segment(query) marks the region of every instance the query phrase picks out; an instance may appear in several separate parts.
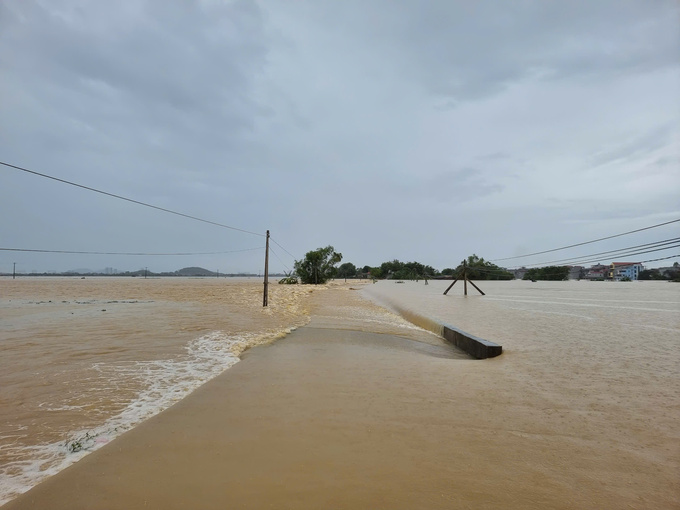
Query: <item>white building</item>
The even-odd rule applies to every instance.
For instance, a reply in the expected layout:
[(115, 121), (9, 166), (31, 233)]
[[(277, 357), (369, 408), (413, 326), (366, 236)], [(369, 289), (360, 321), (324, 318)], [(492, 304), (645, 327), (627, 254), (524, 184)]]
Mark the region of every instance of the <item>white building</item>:
[(618, 281), (627, 278), (631, 280), (638, 280), (639, 274), (645, 268), (638, 262), (613, 262), (610, 267), (609, 278)]

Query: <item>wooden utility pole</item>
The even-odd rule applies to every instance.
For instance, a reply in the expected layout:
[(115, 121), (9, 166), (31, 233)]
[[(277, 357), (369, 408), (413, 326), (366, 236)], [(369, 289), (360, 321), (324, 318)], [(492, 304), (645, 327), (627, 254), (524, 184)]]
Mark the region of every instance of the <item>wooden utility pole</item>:
[(484, 295), (486, 294), (470, 280), (467, 280), (480, 294)]
[(471, 281), (467, 277), (467, 264), (465, 259), (463, 262), (463, 267), (462, 272), (444, 292), (443, 294), (446, 295), (453, 286), (458, 280), (462, 279), (464, 283), (464, 295), (467, 296), (467, 283), (469, 282), (480, 294), (485, 295), (485, 293)]
[(463, 262), (463, 273), (464, 291), (464, 295), (467, 296), (467, 276), (466, 271), (467, 267), (465, 259)]
[(269, 247), (269, 243), (270, 233), (268, 229), (266, 232), (266, 244), (265, 257), (264, 280), (264, 288), (263, 303), (263, 307), (268, 306), (268, 269)]

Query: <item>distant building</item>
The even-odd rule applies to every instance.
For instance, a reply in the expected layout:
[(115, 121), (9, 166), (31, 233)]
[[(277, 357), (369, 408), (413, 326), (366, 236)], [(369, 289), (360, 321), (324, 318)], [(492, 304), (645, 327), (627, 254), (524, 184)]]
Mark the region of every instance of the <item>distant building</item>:
[(680, 265), (676, 262), (673, 266), (663, 267), (661, 267), (657, 269), (661, 275), (665, 278), (672, 278), (676, 276), (680, 270)]
[(597, 264), (590, 267), (590, 269), (586, 272), (585, 277), (587, 279), (594, 280), (605, 279), (608, 275), (610, 267), (605, 265)]
[(568, 279), (573, 280), (577, 280), (582, 278), (585, 277), (586, 272), (584, 267), (582, 266), (569, 266), (569, 272)]
[(511, 270), (511, 271), (514, 275), (515, 278), (521, 281), (528, 270), (526, 267), (520, 267), (522, 268)]
[(609, 278), (615, 281), (619, 281), (625, 278), (632, 280), (638, 280), (639, 274), (645, 268), (638, 262), (612, 262), (609, 272)]

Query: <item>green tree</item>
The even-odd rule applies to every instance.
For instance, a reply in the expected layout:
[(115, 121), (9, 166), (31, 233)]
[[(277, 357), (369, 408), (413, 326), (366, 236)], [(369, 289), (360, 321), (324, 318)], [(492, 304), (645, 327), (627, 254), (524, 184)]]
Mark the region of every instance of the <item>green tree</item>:
[(426, 277), (431, 277), (439, 273), (438, 271), (431, 266), (414, 261), (405, 263), (396, 259), (388, 262), (383, 262), (380, 267), (381, 275), (386, 278), (403, 280), (406, 279), (422, 279)]
[(560, 281), (568, 279), (570, 268), (567, 266), (547, 266), (545, 267), (528, 269), (523, 278), (525, 280), (539, 280)]
[[(394, 275), (404, 269), (404, 263), (396, 259), (395, 260), (382, 263), (380, 267), (381, 273), (384, 277), (388, 278), (392, 275)], [(399, 276), (392, 276), (394, 278), (399, 278)]]
[(680, 265), (677, 261), (673, 265), (673, 269), (666, 272), (665, 274), (668, 279), (673, 282), (680, 282)]
[(383, 277), (383, 273), (381, 267), (372, 267), (369, 272), (371, 277), (372, 278), (379, 279)]
[(322, 284), (335, 276), (337, 272), (335, 265), (339, 263), (342, 259), (342, 254), (335, 251), (334, 247), (329, 246), (308, 252), (303, 260), (294, 262), (295, 273), (300, 277), (301, 284)]
[(416, 280), (430, 278), (439, 272), (431, 266), (414, 261), (415, 262), (401, 263), (401, 268), (393, 272), (391, 276), (394, 279), (407, 279)]
[[(474, 280), (509, 280), (514, 279), (514, 274), (490, 262), (483, 260), (485, 259), (474, 254), (466, 258), (467, 274), (467, 278)], [(457, 276), (462, 274), (463, 264), (461, 263), (455, 270), (453, 274)]]
[(355, 265), (350, 262), (341, 264), (338, 268), (337, 273), (337, 278), (354, 278), (357, 274), (357, 269)]
[(649, 269), (641, 271), (638, 277), (639, 280), (664, 280), (666, 279), (661, 273), (658, 269)]

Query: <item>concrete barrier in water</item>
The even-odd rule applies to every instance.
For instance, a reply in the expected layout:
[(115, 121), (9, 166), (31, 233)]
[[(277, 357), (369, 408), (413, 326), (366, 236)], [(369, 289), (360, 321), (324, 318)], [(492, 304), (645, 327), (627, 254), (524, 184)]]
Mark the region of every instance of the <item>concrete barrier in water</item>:
[(493, 342), (482, 339), (474, 336), (450, 325), (427, 316), (419, 314), (405, 307), (399, 305), (388, 298), (382, 297), (378, 302), (379, 305), (386, 306), (410, 322), (424, 329), (441, 336), (446, 340), (467, 353), (477, 359), (485, 359), (499, 356), (502, 352), (502, 346)]
[(485, 359), (498, 356), (502, 353), (502, 346), (498, 344), (476, 337), (447, 324), (443, 324), (443, 328), (442, 335), (445, 339), (474, 357), (478, 359)]

